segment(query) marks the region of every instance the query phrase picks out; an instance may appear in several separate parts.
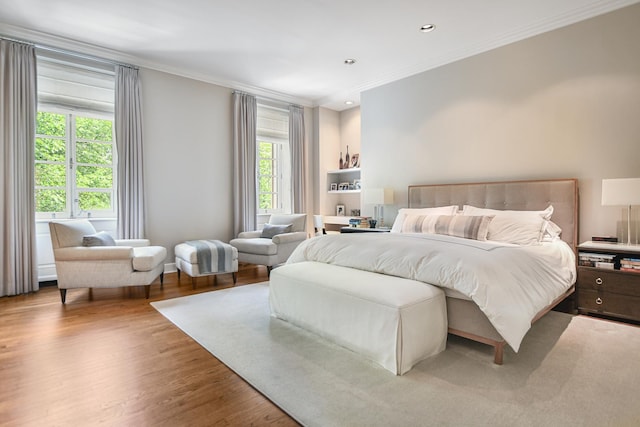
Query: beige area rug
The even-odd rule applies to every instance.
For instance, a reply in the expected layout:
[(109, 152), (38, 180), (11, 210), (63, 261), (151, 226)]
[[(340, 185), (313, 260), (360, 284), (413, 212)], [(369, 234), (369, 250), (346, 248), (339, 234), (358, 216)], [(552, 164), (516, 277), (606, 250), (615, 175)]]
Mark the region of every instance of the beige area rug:
[(490, 347), (450, 336), (445, 352), (420, 363), (404, 376), (399, 377), (347, 350), (327, 342), (303, 330), (270, 316), (268, 302), (268, 283), (244, 286), (152, 303), (158, 311), (303, 425), (316, 426), (640, 426), (640, 328), (597, 319), (552, 312), (536, 323), (525, 339), (518, 355), (507, 349), (503, 366), (493, 365)]

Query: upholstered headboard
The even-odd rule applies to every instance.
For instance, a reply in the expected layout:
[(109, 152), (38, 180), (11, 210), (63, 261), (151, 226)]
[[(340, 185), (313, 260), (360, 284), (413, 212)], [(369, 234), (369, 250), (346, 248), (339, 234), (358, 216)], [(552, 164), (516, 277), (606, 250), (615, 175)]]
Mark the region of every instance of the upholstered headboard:
[(506, 210), (543, 210), (551, 204), (554, 208), (552, 219), (562, 230), (561, 238), (576, 250), (578, 235), (578, 184), (576, 179), (555, 179), (551, 180), (537, 180), (451, 184), (419, 185), (412, 185), (408, 187), (409, 207), (414, 208), (444, 206), (457, 204), (461, 208), (465, 204), (483, 208)]

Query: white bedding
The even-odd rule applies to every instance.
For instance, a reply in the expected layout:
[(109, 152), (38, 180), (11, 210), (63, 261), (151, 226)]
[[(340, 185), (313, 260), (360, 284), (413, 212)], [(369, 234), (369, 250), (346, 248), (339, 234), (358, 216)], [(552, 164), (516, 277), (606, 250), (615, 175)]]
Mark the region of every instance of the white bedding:
[(531, 326), (531, 322), (538, 312), (550, 304), (572, 286), (576, 279), (575, 256), (569, 245), (560, 240), (529, 246), (522, 246), (490, 241), (479, 241), (442, 235), (426, 234), (376, 233), (350, 233), (312, 238), (299, 245), (287, 262), (316, 261), (411, 279), (458, 291), (474, 301), (509, 345), (517, 352), (524, 336)]

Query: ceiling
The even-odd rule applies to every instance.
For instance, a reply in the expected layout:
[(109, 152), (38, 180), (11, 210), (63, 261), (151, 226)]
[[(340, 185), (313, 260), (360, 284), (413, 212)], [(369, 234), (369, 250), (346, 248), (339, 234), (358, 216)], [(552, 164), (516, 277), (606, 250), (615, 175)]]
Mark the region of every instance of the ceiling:
[[(360, 0), (134, 0), (83, 1), (75, 0), (0, 0), (0, 35), (168, 72), (250, 92), (262, 96), (314, 107), (320, 106), (339, 111), (351, 107), (344, 102), (351, 101), (358, 105), (362, 91), (485, 51), (635, 3), (640, 0), (411, 0), (382, 1)], [(420, 32), (420, 26), (433, 23), (437, 29), (428, 33)], [(355, 65), (345, 65), (346, 58), (356, 59)]]

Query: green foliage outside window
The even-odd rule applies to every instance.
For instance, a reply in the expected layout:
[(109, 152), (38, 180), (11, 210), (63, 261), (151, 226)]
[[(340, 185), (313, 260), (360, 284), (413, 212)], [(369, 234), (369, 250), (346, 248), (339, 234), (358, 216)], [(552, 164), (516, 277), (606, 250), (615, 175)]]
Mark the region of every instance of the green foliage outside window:
[(263, 210), (271, 210), (278, 208), (277, 191), (277, 161), (275, 153), (275, 146), (273, 143), (258, 141), (258, 209)]

